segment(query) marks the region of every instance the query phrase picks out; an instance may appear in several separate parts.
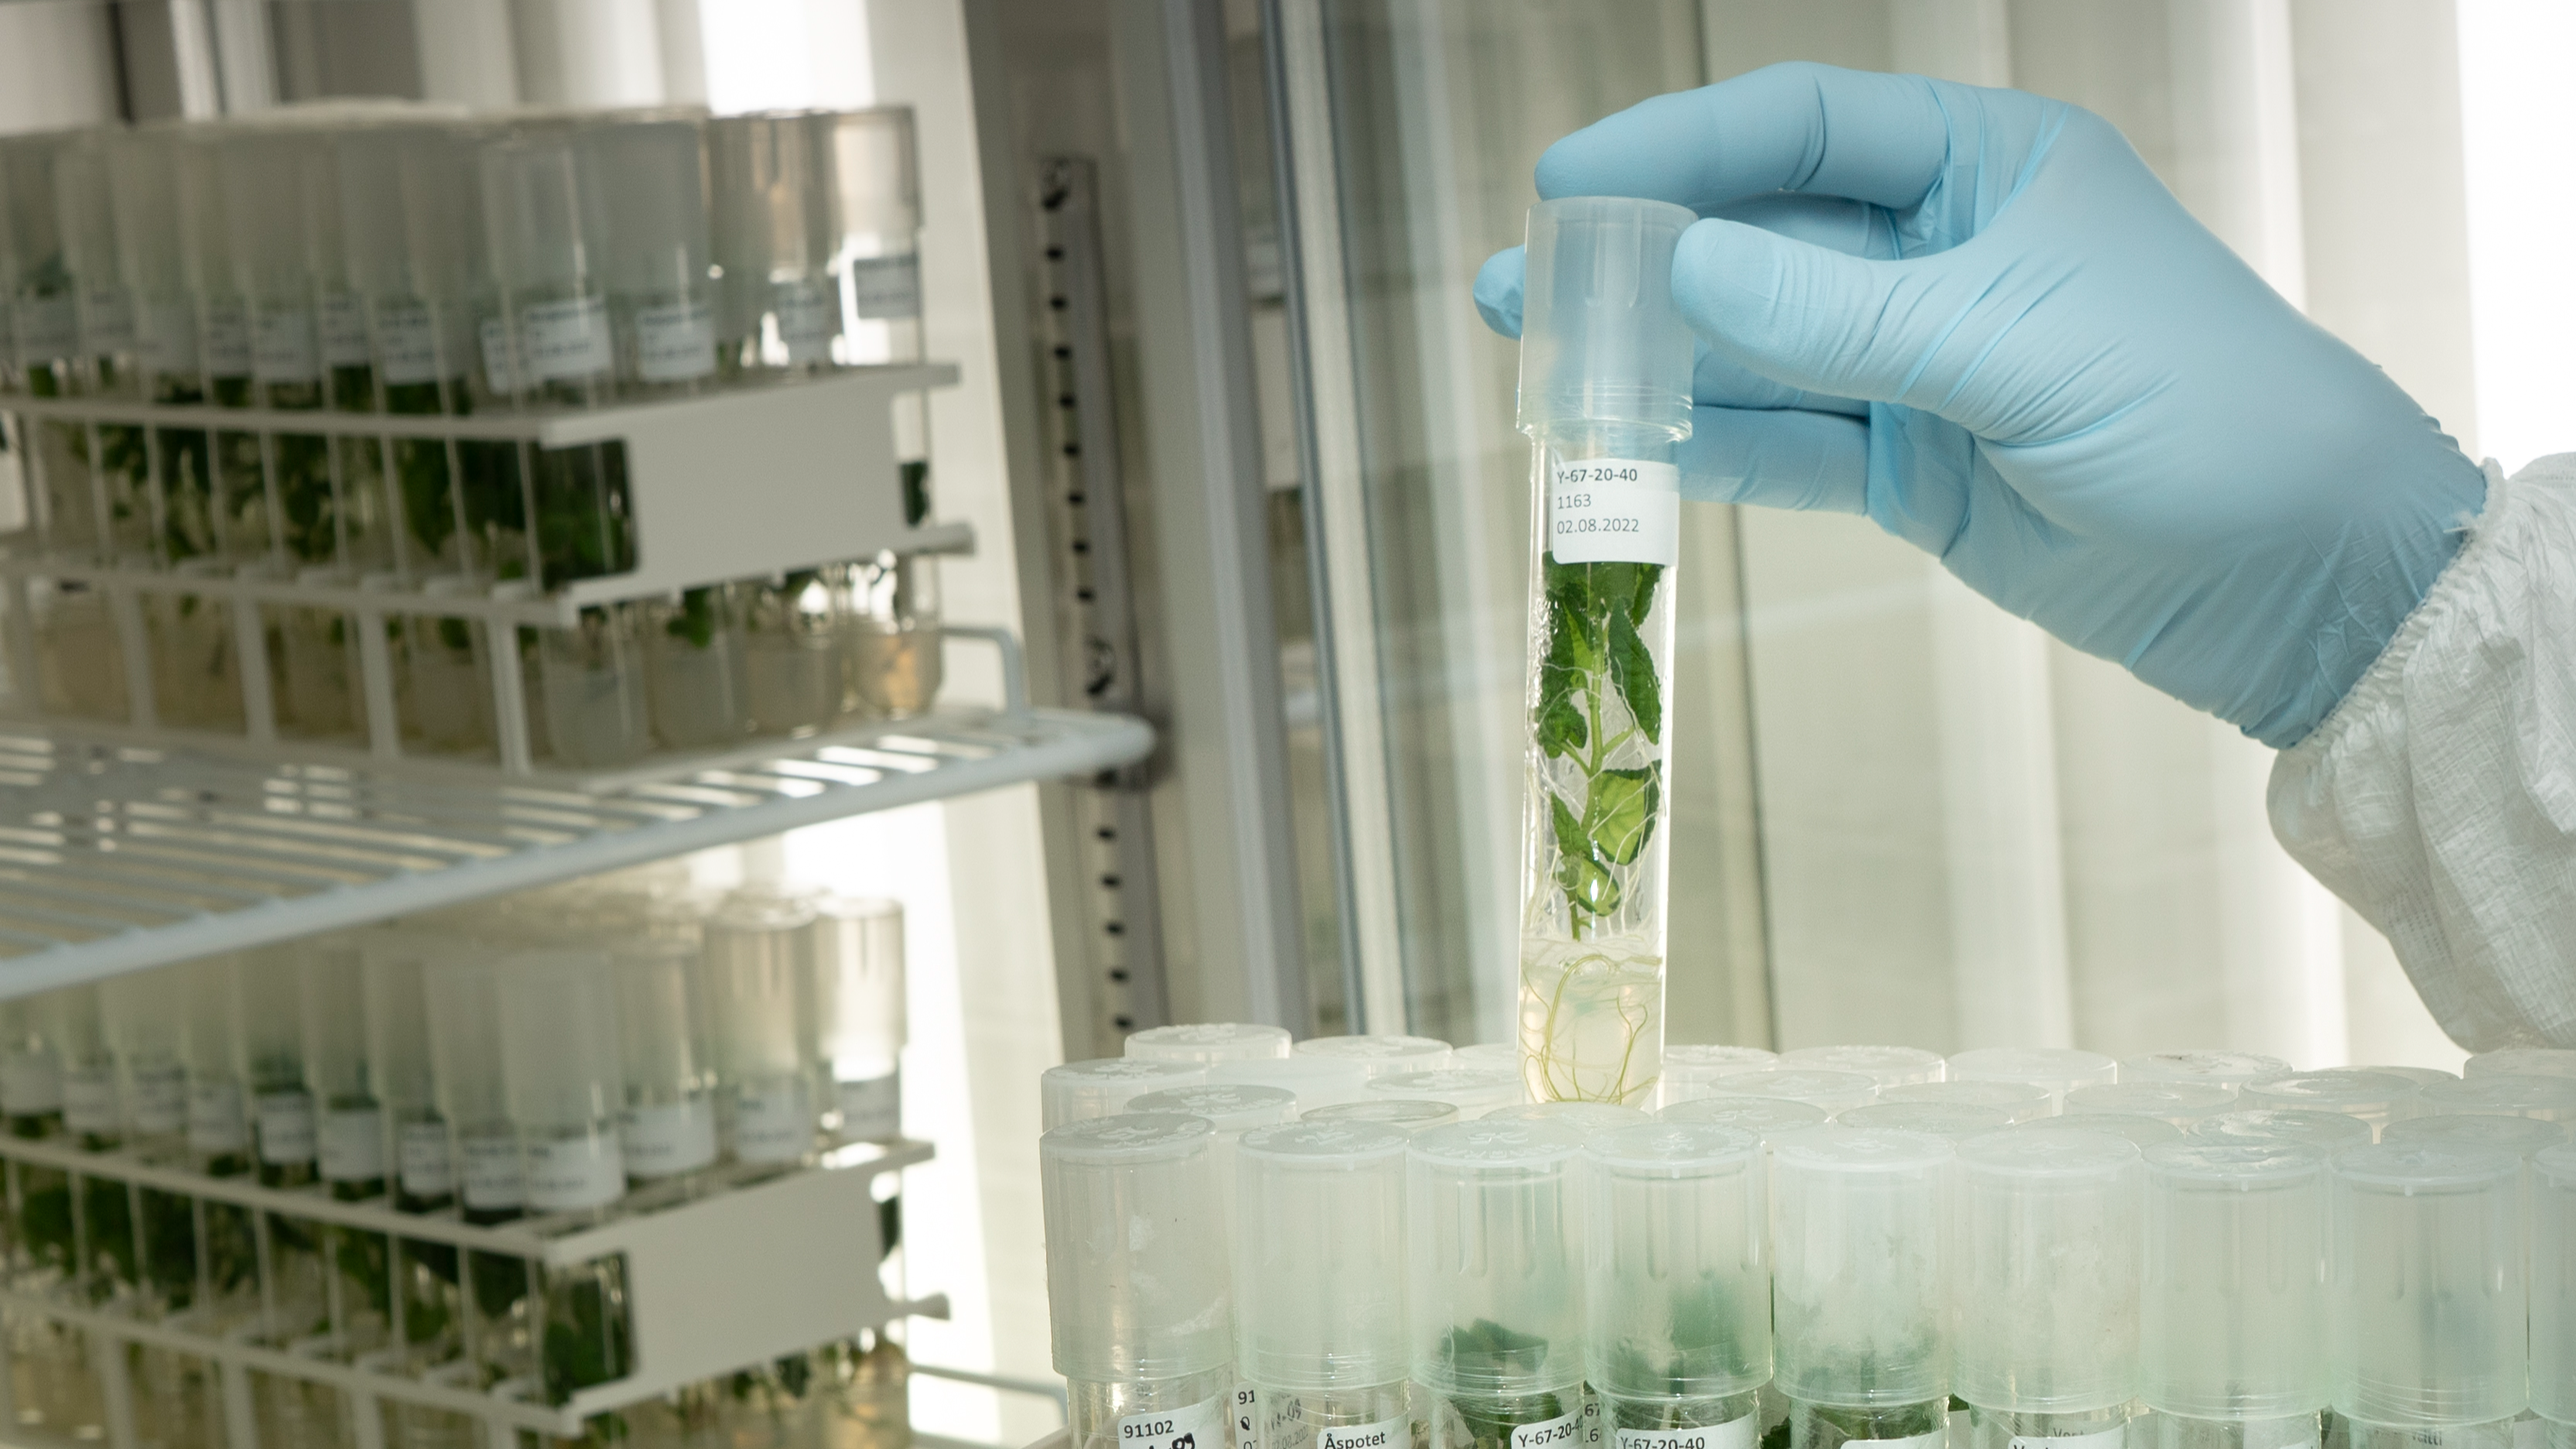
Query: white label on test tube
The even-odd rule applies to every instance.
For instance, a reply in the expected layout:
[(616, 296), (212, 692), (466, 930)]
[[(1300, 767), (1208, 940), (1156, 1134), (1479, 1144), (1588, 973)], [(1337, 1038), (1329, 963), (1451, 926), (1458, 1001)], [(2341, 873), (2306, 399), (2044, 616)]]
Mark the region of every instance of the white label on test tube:
[(506, 325), (498, 318), (485, 320), (480, 327), (480, 343), (484, 370), (490, 387), (494, 392), (506, 394), (517, 390), (521, 371), (511, 347)]
[(1514, 1426), (1510, 1435), (1510, 1449), (1570, 1449), (1581, 1436), (1581, 1410), (1548, 1420)]
[(520, 311), (520, 344), (528, 379), (539, 382), (593, 377), (609, 372), (613, 363), (607, 308), (603, 298), (586, 297), (533, 304)]
[(707, 376), (715, 371), (713, 310), (709, 304), (697, 300), (638, 309), (635, 314), (638, 375), (646, 382), (679, 382)]
[(871, 320), (903, 320), (919, 317), (921, 309), (919, 273), (917, 253), (853, 259), (848, 263), (849, 292), (856, 316)]
[(1634, 562), (1671, 566), (1678, 560), (1679, 491), (1678, 468), (1673, 464), (1620, 459), (1555, 460), (1550, 490), (1548, 547), (1558, 563)]
[(160, 1066), (139, 1067), (132, 1072), (133, 1116), (135, 1129), (144, 1136), (161, 1136), (185, 1131), (188, 1121), (188, 1092), (183, 1069), (174, 1063)]
[(1232, 1414), (1233, 1442), (1237, 1449), (1257, 1449), (1260, 1442), (1258, 1396), (1256, 1388), (1248, 1383), (1239, 1383), (1233, 1395)]
[(111, 1068), (71, 1068), (63, 1073), (63, 1109), (67, 1128), (74, 1133), (99, 1136), (113, 1136), (118, 1132), (119, 1120), (115, 1075)]
[(798, 364), (822, 360), (827, 357), (836, 309), (832, 298), (812, 282), (798, 281), (780, 284), (772, 292), (778, 338), (790, 363)]
[(15, 306), (19, 362), (23, 365), (36, 366), (74, 355), (78, 345), (76, 309), (72, 297), (64, 296), (20, 298)]
[(263, 1162), (279, 1165), (315, 1162), (318, 1146), (312, 1099), (302, 1091), (263, 1093), (256, 1099), (259, 1156)]
[(2125, 1441), (2127, 1431), (2125, 1427), (2085, 1434), (2061, 1436), (2011, 1436), (2009, 1449), (2118, 1449)]
[(206, 307), (201, 340), (206, 374), (218, 378), (245, 377), (252, 372), (252, 348), (247, 308), (239, 302), (213, 302)]
[(1759, 1415), (1749, 1414), (1721, 1425), (1667, 1430), (1646, 1430), (1619, 1428), (1614, 1431), (1616, 1449), (1752, 1449)]
[(1172, 1449), (1175, 1444), (1185, 1438), (1199, 1449), (1212, 1449), (1223, 1427), (1224, 1400), (1214, 1397), (1174, 1410), (1154, 1411), (1124, 1416), (1117, 1421), (1117, 1449)]
[(420, 1199), (442, 1197), (454, 1192), (454, 1174), (446, 1124), (434, 1121), (404, 1123), (400, 1129), (398, 1147), (401, 1185), (405, 1192)]
[(742, 1089), (736, 1099), (735, 1152), (740, 1161), (757, 1163), (795, 1160), (813, 1148), (816, 1123), (809, 1098), (801, 1084), (778, 1083), (765, 1090)]
[(148, 305), (144, 311), (141, 345), (144, 361), (154, 372), (174, 374), (195, 374), (199, 367), (196, 317), (193, 308), (183, 302), (159, 302)]
[(188, 1147), (194, 1152), (212, 1154), (236, 1152), (245, 1146), (246, 1128), (240, 1095), (235, 1085), (227, 1081), (195, 1084), (188, 1089), (186, 1129)]
[(258, 382), (290, 384), (315, 382), (319, 375), (312, 314), (301, 310), (263, 308), (256, 319), (252, 332), (253, 372)]
[(841, 1119), (838, 1135), (850, 1141), (883, 1141), (899, 1137), (901, 1130), (900, 1074), (889, 1074), (884, 1077), (868, 1081), (845, 1081), (837, 1084), (837, 1104)]
[(80, 323), (83, 352), (95, 356), (129, 352), (135, 344), (131, 298), (122, 291), (102, 290), (89, 293), (83, 304)]
[(1318, 1428), (1316, 1449), (1410, 1449), (1410, 1421), (1403, 1416), (1361, 1425)]
[(534, 1139), (525, 1143), (524, 1169), (527, 1204), (536, 1213), (570, 1211), (603, 1205), (624, 1195), (626, 1174), (617, 1137), (612, 1133), (598, 1133), (552, 1140)]
[(464, 1205), (471, 1211), (501, 1211), (522, 1208), (524, 1201), (523, 1174), (515, 1138), (507, 1135), (468, 1136), (461, 1143), (464, 1160)]
[[(437, 382), (437, 361), (433, 320), (427, 309), (418, 305), (381, 308), (377, 313), (379, 366), (384, 383), (396, 386)], [(498, 324), (489, 324), (498, 332)]]
[(333, 368), (363, 366), (369, 363), (369, 348), (363, 310), (357, 298), (349, 293), (332, 293), (323, 298), (320, 311), (321, 344), (325, 365)]
[(669, 1103), (628, 1109), (620, 1121), (627, 1171), (636, 1178), (664, 1177), (710, 1165), (717, 1156), (716, 1128), (711, 1104), (703, 1101)]
[(319, 1143), (320, 1170), (325, 1179), (337, 1182), (359, 1182), (383, 1177), (385, 1168), (381, 1112), (376, 1108), (327, 1111), (322, 1120)]
[(62, 1104), (61, 1077), (57, 1061), (52, 1056), (32, 1052), (13, 1054), (0, 1061), (0, 1109), (13, 1116), (39, 1115), (59, 1110)]
[(1871, 1443), (1885, 1449), (1942, 1449), (1949, 1439), (1949, 1430), (1946, 1426), (1924, 1434), (1889, 1440), (1853, 1441)]

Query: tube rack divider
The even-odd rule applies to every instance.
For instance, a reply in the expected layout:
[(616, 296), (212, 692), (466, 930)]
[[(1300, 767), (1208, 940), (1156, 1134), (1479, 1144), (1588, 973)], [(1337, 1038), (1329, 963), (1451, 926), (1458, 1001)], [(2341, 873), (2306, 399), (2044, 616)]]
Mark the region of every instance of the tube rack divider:
[[(460, 1359), (413, 1376), (392, 1371), (402, 1345), (350, 1359), (336, 1358), (328, 1335), (281, 1345), (241, 1331), (217, 1334), (190, 1326), (184, 1313), (159, 1322), (68, 1301), (67, 1290), (0, 1286), (0, 1307), (79, 1326), (88, 1336), (102, 1391), (107, 1449), (136, 1449), (133, 1393), (122, 1348), (129, 1343), (172, 1349), (216, 1364), (229, 1449), (260, 1449), (249, 1376), (254, 1371), (330, 1385), (349, 1395), (357, 1449), (384, 1449), (377, 1401), (392, 1400), (480, 1419), (490, 1449), (509, 1449), (518, 1430), (578, 1439), (587, 1417), (643, 1403), (673, 1389), (880, 1328), (899, 1316), (947, 1317), (944, 1294), (898, 1302), (887, 1295), (877, 1269), (883, 1253), (872, 1181), (933, 1157), (929, 1143), (853, 1144), (824, 1153), (815, 1166), (784, 1170), (731, 1164), (706, 1176), (721, 1190), (688, 1195), (675, 1184), (638, 1189), (598, 1222), (579, 1214), (529, 1218), (492, 1228), (466, 1224), (451, 1213), (407, 1215), (382, 1204), (335, 1202), (320, 1187), (277, 1191), (240, 1178), (214, 1178), (152, 1162), (129, 1150), (88, 1152), (61, 1143), (0, 1137), (0, 1159), (362, 1230), (564, 1267), (618, 1254), (625, 1258), (634, 1370), (624, 1378), (579, 1390), (560, 1406), (533, 1401), (533, 1384), (513, 1379), (480, 1390), (456, 1382), (470, 1367)], [(0, 1341), (0, 1401), (10, 1394), (6, 1341)], [(709, 1236), (730, 1245), (721, 1256), (702, 1251)]]
[[(577, 624), (582, 607), (670, 595), (689, 588), (892, 552), (965, 553), (974, 543), (968, 525), (905, 523), (891, 410), (897, 397), (957, 381), (953, 364), (848, 367), (815, 376), (718, 389), (702, 395), (577, 410), (538, 409), (457, 417), (156, 404), (92, 396), (0, 395), (0, 412), (34, 420), (227, 433), (286, 433), (343, 437), (514, 441), (539, 450), (622, 441), (638, 566), (540, 595), (528, 581), (402, 571), (329, 581), (282, 576), (275, 562), (241, 563), (227, 572), (173, 569), (44, 551), (33, 536), (0, 550), (9, 621), (7, 639), (22, 709), (33, 709), (38, 674), (28, 583), (37, 578), (82, 582), (102, 592), (116, 630), (132, 730), (163, 743), (246, 742), (267, 758), (308, 758), (306, 742), (280, 740), (261, 604), (345, 611), (355, 619), (368, 754), (377, 761), (405, 761), (386, 623), (397, 616), (468, 618), (484, 623), (498, 769), (506, 775), (535, 776), (519, 651), (489, 643), (514, 626), (561, 628)], [(173, 593), (225, 599), (230, 608), (245, 729), (239, 737), (161, 729), (141, 595)], [(29, 477), (31, 536), (37, 479)]]

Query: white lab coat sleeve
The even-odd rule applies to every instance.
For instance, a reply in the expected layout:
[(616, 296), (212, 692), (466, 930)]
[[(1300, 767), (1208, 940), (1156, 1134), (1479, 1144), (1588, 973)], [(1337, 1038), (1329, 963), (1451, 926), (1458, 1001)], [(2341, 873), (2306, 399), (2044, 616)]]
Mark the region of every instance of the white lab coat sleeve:
[(2388, 939), (2430, 1011), (2453, 1040), (2474, 1051), (2519, 1044), (2576, 1047), (2576, 453), (2538, 459), (2508, 482), (2491, 462), (2486, 504), (2457, 555), (2359, 683), (2310, 736), (2276, 758), (2267, 793), (2272, 825), (2287, 851)]

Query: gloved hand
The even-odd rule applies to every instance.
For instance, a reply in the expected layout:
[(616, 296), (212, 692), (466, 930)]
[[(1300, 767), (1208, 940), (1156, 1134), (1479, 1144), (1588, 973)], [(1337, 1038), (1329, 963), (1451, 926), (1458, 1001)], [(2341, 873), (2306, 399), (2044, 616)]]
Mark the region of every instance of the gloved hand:
[[(2304, 318), (2186, 212), (2111, 125), (2085, 110), (2023, 93), (1793, 63), (1643, 103), (1556, 142), (1535, 171), (1541, 197), (1604, 194), (1666, 199), (1702, 214), (1678, 244), (1673, 295), (1705, 347), (1695, 374), (1694, 435), (1682, 453), (1685, 496), (1858, 513), (1931, 553), (1981, 595), (2277, 748), (2305, 737), (2357, 681), (2448, 562), (2485, 495), (2482, 471), (2377, 367)], [(1518, 335), (1522, 271), (1517, 248), (1488, 261), (1474, 289), (1489, 325)]]

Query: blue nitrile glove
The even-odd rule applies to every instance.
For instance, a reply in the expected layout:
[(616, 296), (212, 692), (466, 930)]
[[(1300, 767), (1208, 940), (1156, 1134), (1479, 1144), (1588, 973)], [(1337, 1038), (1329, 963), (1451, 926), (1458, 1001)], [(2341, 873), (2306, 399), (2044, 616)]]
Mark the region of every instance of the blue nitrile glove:
[[(2446, 565), (2484, 495), (2483, 474), (2380, 369), (2304, 318), (2184, 210), (2110, 124), (2082, 109), (2023, 93), (1792, 63), (1638, 105), (1556, 142), (1535, 171), (1541, 197), (1604, 194), (1666, 199), (1700, 212), (1675, 254), (1674, 297), (1706, 347), (1696, 372), (1694, 434), (1681, 457), (1686, 497), (1865, 513), (2013, 613), (2280, 748), (2306, 736), (2358, 679)], [(1517, 248), (1487, 262), (1474, 291), (1489, 324), (1517, 336), (1522, 272)]]

